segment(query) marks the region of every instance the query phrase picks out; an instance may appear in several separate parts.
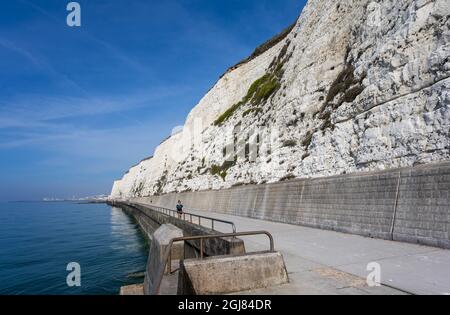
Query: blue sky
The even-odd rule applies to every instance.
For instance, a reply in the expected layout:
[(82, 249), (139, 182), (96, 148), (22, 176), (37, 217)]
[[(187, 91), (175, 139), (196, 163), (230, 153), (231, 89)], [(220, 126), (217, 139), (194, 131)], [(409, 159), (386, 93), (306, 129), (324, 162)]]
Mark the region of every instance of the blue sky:
[(67, 0), (10, 0), (1, 2), (0, 22), (0, 200), (33, 200), (45, 197), (67, 197), (109, 193), (113, 180), (120, 178), (131, 165), (152, 154), (156, 145), (169, 135), (173, 127), (183, 124), (188, 113), (228, 67), (251, 54), (254, 48), (295, 21), (305, 4), (304, 0), (127, 0), (80, 0), (82, 16), (80, 28), (66, 26)]

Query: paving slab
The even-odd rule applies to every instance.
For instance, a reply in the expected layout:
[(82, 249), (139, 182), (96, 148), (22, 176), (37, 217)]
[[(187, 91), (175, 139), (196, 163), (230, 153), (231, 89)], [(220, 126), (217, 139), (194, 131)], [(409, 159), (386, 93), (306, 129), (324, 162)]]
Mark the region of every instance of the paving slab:
[[(450, 250), (371, 238), (299, 226), (205, 211), (195, 211), (189, 210), (189, 212), (221, 219), (233, 221), (236, 225), (238, 231), (246, 231), (267, 230), (273, 235), (276, 249), (283, 254), (289, 274), (291, 283), (280, 287), (251, 292), (247, 294), (397, 294), (448, 295), (450, 291)], [(384, 286), (372, 288), (368, 287), (365, 280), (369, 273), (367, 269), (368, 264), (374, 262), (381, 265), (381, 281)], [(268, 240), (264, 236), (244, 237), (247, 251), (268, 250)], [(216, 229), (225, 232), (229, 232), (229, 225), (216, 224)]]

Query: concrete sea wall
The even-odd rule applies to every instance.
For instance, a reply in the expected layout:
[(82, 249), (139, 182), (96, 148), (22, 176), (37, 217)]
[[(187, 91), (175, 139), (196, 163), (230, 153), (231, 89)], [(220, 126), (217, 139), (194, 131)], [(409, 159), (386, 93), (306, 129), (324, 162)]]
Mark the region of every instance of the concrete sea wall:
[[(246, 255), (244, 243), (240, 238), (217, 238), (209, 240), (205, 240), (203, 248), (205, 255), (216, 257), (198, 260), (199, 244), (193, 241), (173, 243), (172, 247), (171, 260), (173, 272), (169, 272), (165, 255), (171, 240), (186, 235), (215, 235), (217, 232), (164, 214), (142, 205), (117, 201), (110, 201), (111, 205), (119, 207), (134, 217), (140, 226), (152, 241), (149, 253), (144, 284), (121, 287), (121, 295), (148, 295), (159, 294), (163, 295), (226, 294), (284, 284), (288, 282), (288, 275), (282, 255), (276, 252), (262, 252)], [(164, 271), (164, 276), (160, 277)]]
[(178, 193), (132, 199), (135, 201), (173, 208), (178, 198), (182, 200), (188, 210), (193, 209), (217, 212), (337, 231), (378, 238), (415, 243), (445, 248), (450, 248), (449, 230), (450, 226), (450, 162), (443, 162), (429, 165), (376, 172), (354, 174), (315, 179), (294, 180), (270, 184), (242, 186), (224, 190)]
[[(213, 235), (218, 233), (205, 227), (169, 216), (158, 211), (152, 209), (150, 204), (149, 207), (137, 204), (132, 204), (124, 202), (113, 202), (114, 205), (123, 209), (133, 216), (137, 221), (140, 226), (146, 233), (149, 239), (153, 239), (153, 234), (160, 226), (170, 224), (180, 229), (184, 232), (184, 236), (190, 236)], [(244, 242), (238, 238), (229, 238), (225, 237), (223, 238), (211, 239), (205, 240), (203, 249), (206, 256), (227, 255), (237, 255), (245, 253), (245, 249)], [(190, 248), (200, 251), (200, 245), (199, 241), (189, 241)]]

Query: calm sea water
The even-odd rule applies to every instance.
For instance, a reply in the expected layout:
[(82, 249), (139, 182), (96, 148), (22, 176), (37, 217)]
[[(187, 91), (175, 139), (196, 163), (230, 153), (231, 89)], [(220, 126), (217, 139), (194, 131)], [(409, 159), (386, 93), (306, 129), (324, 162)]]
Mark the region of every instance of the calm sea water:
[[(143, 282), (143, 278), (136, 278), (145, 268), (147, 258), (148, 244), (136, 225), (122, 210), (102, 204), (52, 203), (0, 203), (0, 294), (17, 295), (21, 294), (54, 295), (107, 295), (118, 294), (121, 286)], [(70, 272), (65, 269), (70, 262), (78, 262), (81, 267), (81, 288), (69, 288), (65, 280)]]

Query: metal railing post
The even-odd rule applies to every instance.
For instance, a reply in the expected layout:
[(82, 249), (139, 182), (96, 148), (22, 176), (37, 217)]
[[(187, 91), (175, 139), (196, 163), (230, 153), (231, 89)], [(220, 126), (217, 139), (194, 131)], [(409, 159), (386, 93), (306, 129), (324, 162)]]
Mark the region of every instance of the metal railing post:
[(172, 272), (172, 249), (170, 246), (169, 251), (170, 251), (169, 256), (169, 274), (173, 273)]
[[(158, 294), (165, 271), (167, 267), (167, 263), (169, 263), (169, 273), (172, 273), (172, 247), (175, 242), (183, 242), (199, 240), (200, 242), (200, 259), (203, 260), (204, 258), (204, 242), (206, 239), (223, 238), (231, 237), (248, 236), (265, 235), (269, 238), (270, 244), (270, 248), (269, 252), (275, 252), (273, 236), (269, 232), (265, 231), (256, 231), (254, 232), (245, 232), (225, 234), (195, 236), (175, 238), (170, 241), (168, 245), (164, 254), (163, 263), (161, 267), (158, 272), (157, 277), (154, 283), (157, 286), (153, 286), (153, 290), (152, 294), (154, 295)], [(183, 260), (185, 257), (185, 251), (184, 254)]]
[(200, 255), (202, 261), (203, 259), (203, 238), (201, 238), (200, 241)]

